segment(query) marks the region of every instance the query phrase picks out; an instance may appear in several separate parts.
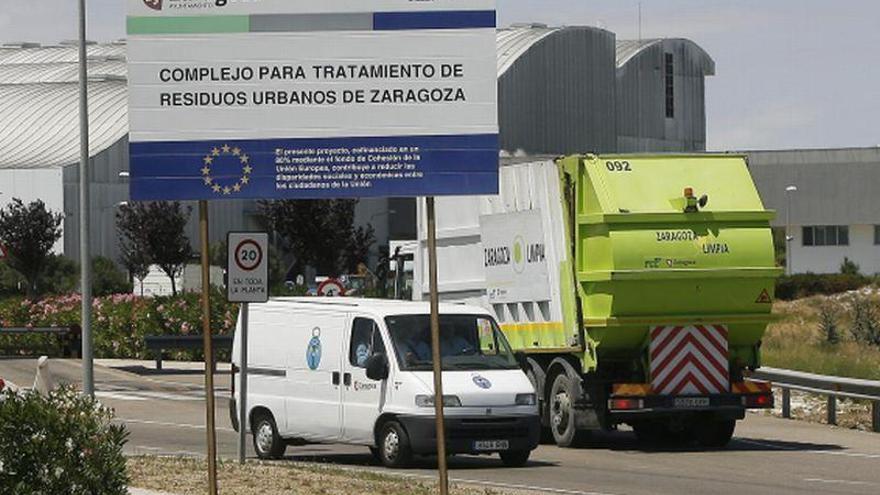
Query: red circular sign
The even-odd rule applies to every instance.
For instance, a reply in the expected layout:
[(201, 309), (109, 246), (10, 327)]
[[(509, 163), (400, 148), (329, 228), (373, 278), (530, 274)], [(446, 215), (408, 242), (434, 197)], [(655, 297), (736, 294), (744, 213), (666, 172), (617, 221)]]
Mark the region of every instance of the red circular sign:
[(334, 297), (345, 296), (345, 289), (343, 284), (339, 280), (333, 279), (327, 279), (318, 286), (317, 293), (320, 296)]
[(235, 261), (237, 266), (244, 271), (252, 271), (259, 267), (263, 260), (263, 252), (258, 243), (251, 239), (246, 239), (238, 244), (238, 245), (235, 249)]

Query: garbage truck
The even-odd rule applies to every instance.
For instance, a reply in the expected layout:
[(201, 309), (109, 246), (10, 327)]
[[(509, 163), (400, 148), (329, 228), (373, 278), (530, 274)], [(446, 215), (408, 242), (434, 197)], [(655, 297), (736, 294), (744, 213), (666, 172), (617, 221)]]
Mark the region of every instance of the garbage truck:
[[(537, 391), (544, 434), (563, 448), (581, 443), (592, 430), (609, 430), (628, 424), (640, 441), (656, 444), (688, 442), (715, 449), (727, 445), (747, 409), (773, 408), (771, 384), (748, 378), (761, 363), (761, 339), (772, 316), (775, 280), (782, 272), (776, 265), (770, 223), (775, 213), (765, 209), (749, 172), (746, 156), (729, 154), (665, 155), (584, 155), (555, 158), (504, 158), (500, 168), (500, 194), (491, 196), (437, 198), (436, 209), (438, 290), (441, 301), (477, 304), (493, 312)], [(414, 291), (414, 299), (429, 298), (426, 207), (420, 203)]]

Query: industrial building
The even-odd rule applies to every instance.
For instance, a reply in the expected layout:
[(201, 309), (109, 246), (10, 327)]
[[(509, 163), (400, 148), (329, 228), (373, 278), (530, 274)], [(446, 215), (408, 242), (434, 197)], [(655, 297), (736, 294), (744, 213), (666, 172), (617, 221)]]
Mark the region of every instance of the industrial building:
[[(792, 273), (838, 273), (845, 258), (857, 264), (863, 274), (880, 274), (880, 201), (876, 200), (880, 186), (880, 147), (870, 148), (758, 151), (748, 151), (750, 168), (766, 207), (778, 212), (772, 226), (780, 232), (788, 230)], [(785, 235), (776, 235), (778, 240)]]
[[(55, 47), (25, 43), (0, 45), (0, 208), (15, 197), (27, 202), (40, 199), (54, 212), (64, 213), (63, 236), (55, 250), (73, 259), (79, 259), (79, 171), (78, 55), (76, 43), (63, 43)], [(125, 42), (88, 45), (91, 178), (91, 250), (94, 256), (105, 256), (118, 261), (119, 252), (115, 224), (117, 205), (128, 200), (128, 115)], [(212, 242), (225, 239), (226, 231), (253, 227), (252, 202), (235, 201), (211, 203)], [(193, 217), (188, 230), (189, 239), (197, 240), (197, 222)]]
[(715, 75), (715, 62), (701, 47), (688, 39), (652, 39), (648, 40), (626, 40), (617, 42), (616, 59), (617, 63), (616, 92), (617, 152), (624, 153), (669, 151), (682, 152), (698, 152), (706, 150), (706, 123), (705, 78)]
[[(706, 140), (704, 77), (714, 74), (714, 62), (699, 46), (688, 40), (617, 41), (614, 33), (594, 27), (549, 27), (532, 23), (497, 30), (500, 142), (505, 155), (633, 151), (703, 151)], [(78, 259), (78, 178), (79, 142), (76, 44), (63, 43), (57, 46), (22, 44), (0, 46), (0, 207), (15, 196), (24, 200), (42, 199), (52, 210), (64, 213), (64, 236), (56, 250)], [(89, 59), (93, 237), (92, 253), (118, 259), (115, 220), (117, 205), (128, 200), (128, 128), (125, 42), (88, 45)], [(416, 211), (414, 199), (364, 199), (357, 208), (356, 222), (375, 226), (378, 247), (393, 239), (415, 239)], [(224, 239), (227, 231), (256, 228), (256, 201), (212, 202), (211, 207), (212, 242)], [(188, 229), (191, 240), (198, 239), (195, 218)]]

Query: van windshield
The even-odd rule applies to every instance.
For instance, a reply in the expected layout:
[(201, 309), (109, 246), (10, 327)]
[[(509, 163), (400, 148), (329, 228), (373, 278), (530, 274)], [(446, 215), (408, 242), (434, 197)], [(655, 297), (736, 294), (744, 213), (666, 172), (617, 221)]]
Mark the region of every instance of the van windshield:
[[(440, 340), (442, 369), (448, 371), (517, 369), (518, 365), (508, 343), (492, 319), (482, 315), (440, 315)], [(430, 322), (430, 315), (398, 315), (385, 318), (400, 368), (405, 371), (430, 371), (433, 367)]]

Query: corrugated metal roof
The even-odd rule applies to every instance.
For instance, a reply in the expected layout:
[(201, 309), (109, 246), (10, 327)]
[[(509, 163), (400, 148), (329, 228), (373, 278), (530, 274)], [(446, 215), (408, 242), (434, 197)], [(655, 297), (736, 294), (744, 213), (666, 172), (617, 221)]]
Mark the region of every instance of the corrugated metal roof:
[(539, 24), (530, 24), (528, 25), (515, 25), (509, 28), (499, 29), (497, 33), (497, 65), (498, 69), (497, 73), (499, 78), (503, 76), (513, 65), (516, 61), (538, 43), (547, 37), (560, 30), (562, 28), (549, 28), (545, 25)]
[(693, 51), (695, 58), (699, 58), (701, 63), (703, 73), (707, 76), (715, 76), (715, 63), (711, 56), (701, 47), (693, 41), (682, 38), (654, 38), (656, 39), (632, 40), (618, 40), (616, 46), (617, 67), (622, 68), (634, 58), (639, 55), (658, 44), (669, 44), (686, 45), (688, 49)]
[[(54, 168), (79, 163), (79, 151), (78, 88), (76, 84), (30, 84), (26, 85), (0, 85), (0, 169)], [(128, 132), (127, 105), (127, 86), (124, 81), (109, 82), (94, 82), (89, 85), (90, 131), (90, 153), (93, 157), (126, 136)]]
[(618, 40), (616, 44), (616, 58), (618, 68), (623, 66), (636, 55), (643, 50), (662, 41), (661, 39), (647, 39), (643, 40)]
[[(32, 44), (6, 44), (0, 50), (0, 169), (56, 168), (79, 163), (78, 52), (75, 44), (44, 47)], [(89, 61), (90, 153), (93, 157), (125, 137), (128, 133), (125, 47), (124, 43), (90, 44), (87, 49)]]

